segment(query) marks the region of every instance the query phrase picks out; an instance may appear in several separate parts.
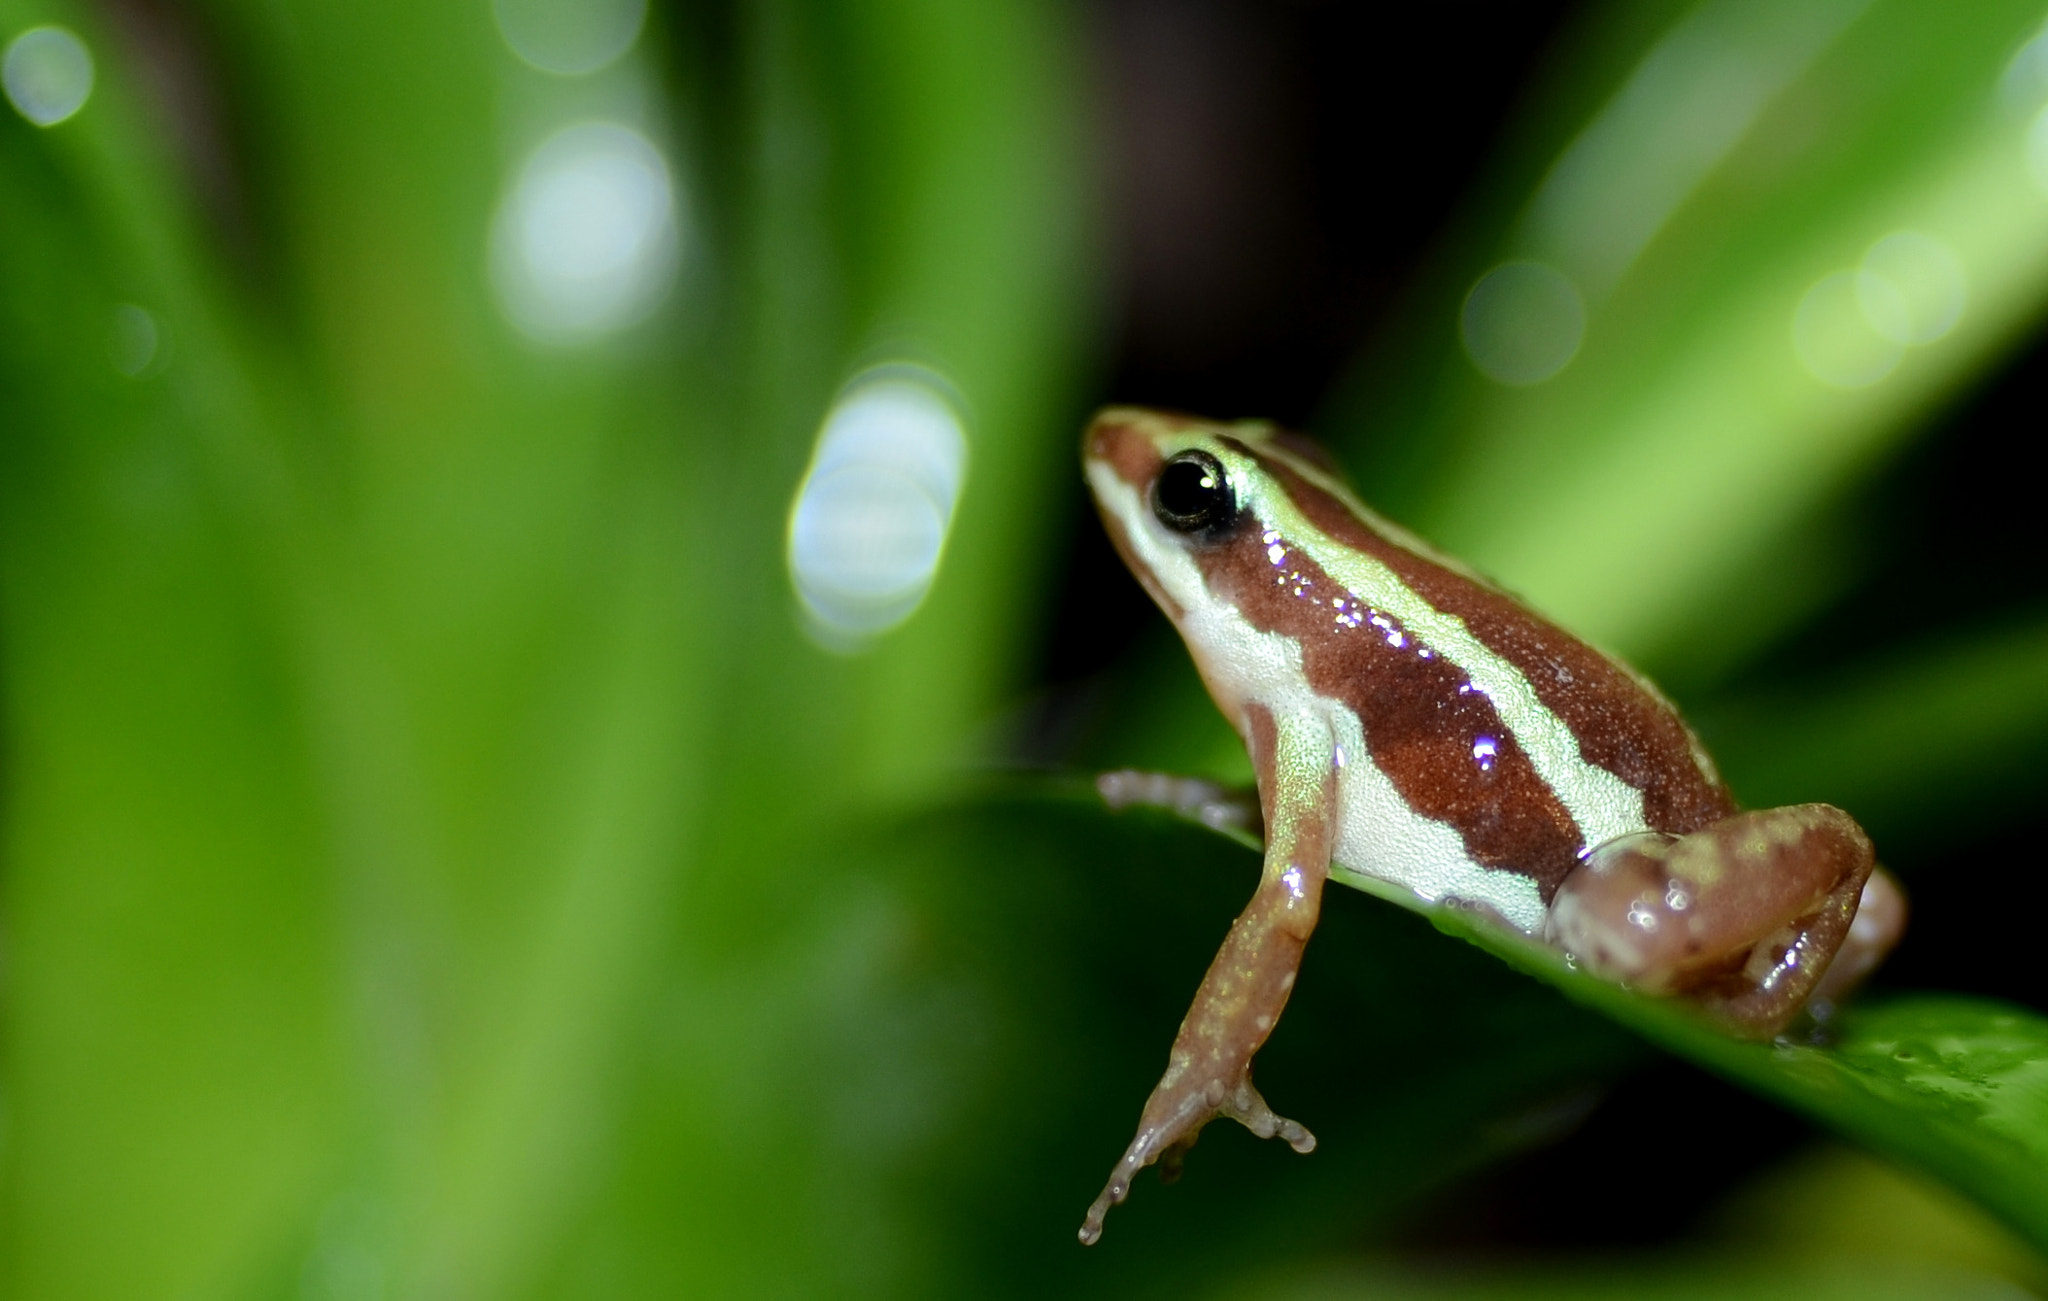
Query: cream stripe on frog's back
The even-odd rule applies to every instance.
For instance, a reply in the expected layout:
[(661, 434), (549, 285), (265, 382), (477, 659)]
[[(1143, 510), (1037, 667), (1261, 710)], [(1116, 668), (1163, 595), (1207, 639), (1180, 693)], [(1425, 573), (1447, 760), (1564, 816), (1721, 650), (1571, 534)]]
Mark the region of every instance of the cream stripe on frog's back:
[(1232, 448), (1257, 459), (1268, 476), (1318, 528), (1339, 545), (1358, 550), (1388, 566), (1398, 580), (1435, 608), (1462, 620), (1468, 633), (1524, 675), (1542, 704), (1576, 736), (1580, 759), (1612, 773), (1642, 793), (1643, 819), (1653, 829), (1684, 834), (1699, 829), (1735, 811), (1733, 799), (1672, 705), (1627, 665), (1584, 644), (1479, 576), (1364, 508), (1340, 484), (1284, 443), (1230, 440)]
[(1327, 535), (1236, 451), (1219, 443), (1215, 452), (1238, 466), (1252, 514), (1316, 562), (1331, 578), (1351, 591), (1358, 600), (1399, 620), (1408, 633), (1460, 668), (1489, 700), (1541, 776), (1572, 816), (1588, 846), (1646, 828), (1642, 792), (1613, 773), (1582, 759), (1576, 734), (1544, 704), (1520, 670), (1473, 635), (1461, 619), (1436, 608), (1401, 581), (1386, 564)]

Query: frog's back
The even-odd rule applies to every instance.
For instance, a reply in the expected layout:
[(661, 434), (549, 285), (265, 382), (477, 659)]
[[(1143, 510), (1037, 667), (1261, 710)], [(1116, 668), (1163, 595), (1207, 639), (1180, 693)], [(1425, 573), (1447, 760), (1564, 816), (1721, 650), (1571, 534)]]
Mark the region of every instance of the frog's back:
[[(1732, 813), (1734, 805), (1697, 742), (1671, 705), (1640, 676), (1541, 617), (1507, 594), (1366, 511), (1334, 478), (1281, 440), (1253, 437), (1228, 440), (1257, 462), (1293, 506), (1232, 545), (1213, 572), (1256, 623), (1299, 639), (1310, 683), (1356, 712), (1372, 762), (1414, 810), (1458, 829), (1474, 862), (1533, 877), (1546, 902), (1586, 849), (1615, 835), (1647, 829), (1685, 834)], [(1289, 530), (1285, 514), (1311, 526)]]

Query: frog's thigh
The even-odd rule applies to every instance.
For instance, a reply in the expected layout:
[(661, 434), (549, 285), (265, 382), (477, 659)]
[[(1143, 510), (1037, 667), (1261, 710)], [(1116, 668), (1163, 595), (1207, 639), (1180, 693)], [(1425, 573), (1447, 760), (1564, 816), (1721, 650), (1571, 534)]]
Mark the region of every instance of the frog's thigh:
[(1685, 837), (1644, 832), (1596, 848), (1559, 888), (1547, 924), (1546, 937), (1601, 973), (1649, 992), (1688, 994), (1745, 1032), (1772, 1035), (1799, 1011), (1848, 932), (1873, 863), (1870, 841), (1848, 815), (1827, 805), (1811, 804), (1737, 814)]

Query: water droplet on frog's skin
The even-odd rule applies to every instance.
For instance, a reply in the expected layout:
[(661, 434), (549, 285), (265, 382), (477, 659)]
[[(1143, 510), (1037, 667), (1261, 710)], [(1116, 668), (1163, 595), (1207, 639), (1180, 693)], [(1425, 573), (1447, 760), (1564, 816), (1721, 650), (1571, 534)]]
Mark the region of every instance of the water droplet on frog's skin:
[(1472, 747), (1472, 755), (1481, 771), (1491, 771), (1498, 751), (1498, 744), (1495, 738), (1488, 736), (1479, 736), (1474, 741)]

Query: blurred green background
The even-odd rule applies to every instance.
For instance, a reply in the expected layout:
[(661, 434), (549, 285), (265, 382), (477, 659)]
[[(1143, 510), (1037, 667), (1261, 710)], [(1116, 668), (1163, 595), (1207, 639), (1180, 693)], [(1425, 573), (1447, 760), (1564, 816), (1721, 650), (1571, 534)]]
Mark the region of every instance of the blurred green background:
[[(1171, 0), (0, 0), (0, 745), (0, 1287), (24, 1299), (1035, 1295), (2008, 1297), (2048, 1282), (2048, 977), (2039, 953), (2048, 608), (2035, 447), (2048, 394), (2048, 41), (2038, 3), (1830, 0), (1458, 7), (1395, 19), (1337, 4)], [(1697, 721), (1748, 803), (1832, 799), (1862, 818), (1917, 900), (1913, 933), (1831, 1046), (1745, 1047), (1480, 935), (1340, 891), (1259, 1078), (1323, 1143), (1308, 1161), (1219, 1126), (1172, 1190), (1146, 1179), (1091, 1252), (1072, 1233), (1123, 1142), (1197, 979), (1256, 871), (1247, 849), (1163, 818), (1097, 809), (1081, 778), (1120, 763), (1242, 777), (1244, 757), (1089, 515), (1074, 465), (1079, 422), (1105, 399), (1305, 423), (1348, 461), (1367, 497), (1660, 677)]]

